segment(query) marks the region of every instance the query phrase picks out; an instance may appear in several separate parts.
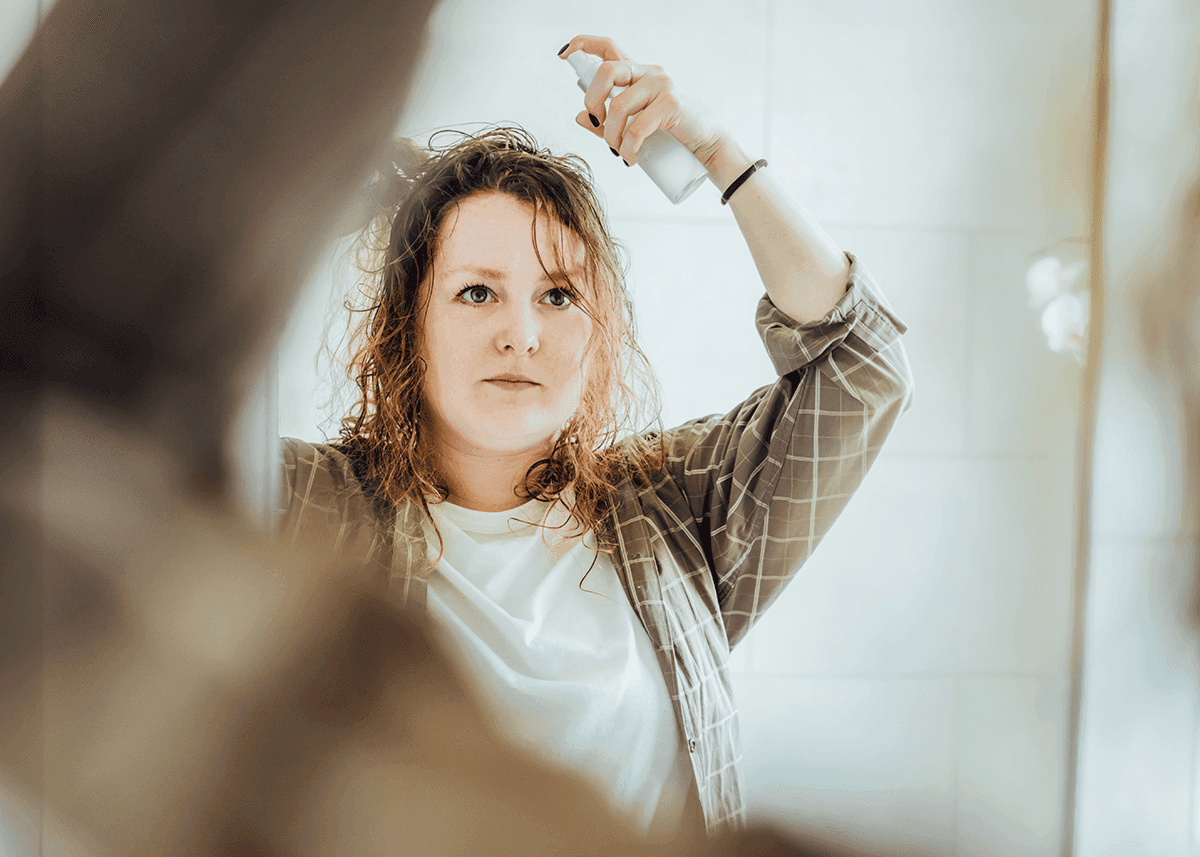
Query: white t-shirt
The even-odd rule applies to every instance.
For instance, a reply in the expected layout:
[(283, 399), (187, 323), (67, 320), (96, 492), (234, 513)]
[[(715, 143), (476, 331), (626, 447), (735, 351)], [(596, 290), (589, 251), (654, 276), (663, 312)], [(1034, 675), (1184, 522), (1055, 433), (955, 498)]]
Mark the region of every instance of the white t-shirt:
[[(439, 560), (437, 535), (426, 533), (434, 571), (429, 575), (427, 608), (433, 635), (472, 680), (503, 736), (544, 763), (585, 776), (607, 796), (611, 807), (645, 833), (676, 831), (694, 775), (652, 644), (621, 586), (610, 558), (595, 549), (594, 533), (583, 534), (561, 505), (533, 500), (516, 509), (503, 512), (481, 512), (446, 503), (429, 505), (445, 547)], [(532, 522), (566, 526), (558, 530), (519, 522)]]

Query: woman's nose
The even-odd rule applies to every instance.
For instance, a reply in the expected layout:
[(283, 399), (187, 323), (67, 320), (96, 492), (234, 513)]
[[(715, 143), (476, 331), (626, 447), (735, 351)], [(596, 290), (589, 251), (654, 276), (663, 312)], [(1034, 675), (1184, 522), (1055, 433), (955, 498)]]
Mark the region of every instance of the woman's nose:
[(512, 350), (520, 354), (535, 352), (539, 345), (539, 326), (533, 306), (520, 307), (514, 303), (509, 306), (503, 314), (501, 325), (497, 333), (496, 346), (502, 352)]

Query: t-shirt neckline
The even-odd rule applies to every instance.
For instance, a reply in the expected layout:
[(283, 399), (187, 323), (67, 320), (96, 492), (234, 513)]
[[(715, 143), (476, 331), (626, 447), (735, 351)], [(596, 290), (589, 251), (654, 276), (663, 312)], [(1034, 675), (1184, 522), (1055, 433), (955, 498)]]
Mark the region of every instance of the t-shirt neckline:
[(435, 510), (444, 516), (465, 532), (490, 535), (520, 532), (542, 524), (552, 503), (535, 498), (513, 509), (493, 512), (468, 509), (447, 501), (430, 505), (431, 511)]

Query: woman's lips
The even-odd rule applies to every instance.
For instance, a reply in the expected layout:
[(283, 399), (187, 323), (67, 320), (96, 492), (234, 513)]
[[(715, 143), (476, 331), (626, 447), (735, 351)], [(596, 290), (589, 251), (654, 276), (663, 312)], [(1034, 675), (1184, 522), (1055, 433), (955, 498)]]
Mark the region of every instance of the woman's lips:
[(499, 379), (490, 379), (485, 382), (491, 384), (503, 389), (517, 390), (522, 389), (529, 389), (538, 386), (535, 382), (527, 381), (515, 381)]

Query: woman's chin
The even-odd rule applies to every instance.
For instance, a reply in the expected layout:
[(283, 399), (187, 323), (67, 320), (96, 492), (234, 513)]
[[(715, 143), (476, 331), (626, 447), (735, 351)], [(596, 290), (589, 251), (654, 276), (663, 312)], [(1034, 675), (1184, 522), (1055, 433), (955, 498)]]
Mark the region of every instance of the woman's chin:
[(534, 454), (547, 454), (552, 446), (554, 437), (554, 431), (530, 430), (526, 432), (513, 432), (510, 425), (506, 430), (499, 429), (492, 431), (479, 433), (473, 438), (474, 442), (486, 452), (499, 455)]

